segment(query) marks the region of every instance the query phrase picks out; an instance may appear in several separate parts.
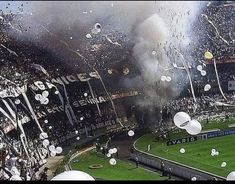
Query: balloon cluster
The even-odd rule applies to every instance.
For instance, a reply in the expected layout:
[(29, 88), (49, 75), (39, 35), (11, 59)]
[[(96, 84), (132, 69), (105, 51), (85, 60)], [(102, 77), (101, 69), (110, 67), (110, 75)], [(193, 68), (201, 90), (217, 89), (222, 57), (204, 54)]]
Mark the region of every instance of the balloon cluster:
[(47, 91), (43, 91), (42, 94), (37, 94), (35, 95), (35, 99), (38, 101), (40, 101), (40, 103), (45, 105), (49, 103), (49, 99), (47, 98), (49, 94), (49, 92)]
[(56, 147), (56, 149), (54, 145), (50, 145), (49, 148), (49, 149), (51, 152), (50, 151), (50, 156), (55, 157), (56, 155), (57, 154), (63, 153), (61, 152), (63, 151), (61, 147)]
[(200, 71), (202, 76), (205, 76), (206, 75), (206, 71), (204, 69), (203, 71), (202, 65), (198, 65), (197, 68), (198, 71)]
[(196, 135), (200, 133), (202, 129), (202, 127), (200, 123), (196, 120), (192, 120), (190, 116), (186, 113), (184, 112), (180, 112), (176, 113), (173, 119), (174, 122), (177, 127), (181, 129), (185, 129), (190, 135)]
[(219, 155), (219, 151), (215, 150), (217, 149), (212, 149), (211, 152), (211, 156), (218, 156)]

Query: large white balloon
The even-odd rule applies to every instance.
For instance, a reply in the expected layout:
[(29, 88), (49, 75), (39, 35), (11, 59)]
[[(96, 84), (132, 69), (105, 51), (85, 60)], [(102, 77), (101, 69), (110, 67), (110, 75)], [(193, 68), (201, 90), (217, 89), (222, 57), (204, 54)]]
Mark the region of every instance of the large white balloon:
[(133, 130), (129, 130), (128, 133), (128, 135), (132, 137), (133, 135), (134, 137), (134, 131)]
[(53, 181), (57, 180), (55, 181), (61, 180), (65, 181), (66, 180), (86, 181), (94, 181), (95, 179), (91, 176), (88, 174), (84, 172), (80, 171), (70, 170), (72, 171), (66, 171), (59, 174), (51, 179), (52, 181), (55, 180)]
[(187, 124), (191, 119), (189, 115), (187, 113), (183, 112), (179, 112), (177, 113), (176, 113), (173, 119), (173, 120), (175, 124), (178, 128), (185, 129), (185, 127)]
[(116, 165), (116, 160), (113, 158), (112, 157), (109, 161), (110, 165)]
[(63, 151), (61, 147), (58, 147), (55, 149), (57, 154), (63, 153), (61, 152)]
[(196, 120), (192, 120), (187, 124), (186, 128), (186, 131), (191, 135), (196, 135), (200, 133), (202, 129), (202, 127), (200, 123)]
[(48, 139), (44, 139), (43, 142), (43, 146), (47, 147), (49, 144), (49, 140)]
[(230, 173), (229, 173), (226, 179), (228, 182), (230, 180), (231, 181), (235, 180), (235, 171), (234, 171)]

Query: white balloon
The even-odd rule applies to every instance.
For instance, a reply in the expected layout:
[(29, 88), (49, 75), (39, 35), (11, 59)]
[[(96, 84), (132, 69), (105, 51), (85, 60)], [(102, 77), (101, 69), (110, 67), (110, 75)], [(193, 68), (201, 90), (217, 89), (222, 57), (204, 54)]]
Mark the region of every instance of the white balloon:
[(49, 103), (49, 99), (48, 98), (45, 98), (41, 99), (40, 103), (41, 101), (41, 104), (47, 105)]
[(22, 181), (22, 178), (18, 175), (13, 175), (10, 179), (10, 180), (15, 181)]
[(49, 144), (49, 140), (48, 139), (44, 139), (43, 142), (43, 146), (47, 147)]
[(44, 123), (48, 123), (48, 120), (44, 120)]
[(192, 181), (196, 181), (198, 179), (196, 177), (192, 177), (191, 180)]
[(108, 153), (113, 154), (113, 152), (114, 154), (113, 149), (109, 149)]
[(78, 134), (79, 133), (76, 129), (75, 133)]
[(55, 157), (56, 155), (56, 151), (51, 151), (50, 155), (51, 157)]
[(196, 135), (200, 133), (202, 129), (202, 127), (200, 123), (196, 120), (193, 120), (189, 121), (189, 122), (186, 127), (186, 131), (191, 135)]
[(113, 148), (113, 153), (117, 153), (117, 148)]
[(48, 97), (49, 93), (48, 91), (44, 91), (43, 90), (42, 95), (44, 98)]
[(156, 51), (152, 51), (152, 55), (156, 55)]
[(107, 157), (111, 157), (111, 154), (109, 153), (106, 154)]
[(51, 152), (55, 151), (55, 146), (54, 145), (50, 145), (49, 148), (49, 149)]
[(62, 148), (61, 147), (57, 147), (56, 150), (57, 155), (58, 154), (62, 153)]
[(15, 101), (15, 105), (16, 103), (17, 105), (21, 103), (22, 102), (18, 99), (16, 99)]
[(167, 82), (170, 82), (171, 81), (171, 77), (169, 76), (167, 76), (166, 79)]
[(173, 119), (174, 122), (177, 127), (181, 129), (185, 129), (187, 127), (185, 127), (189, 122), (191, 119), (189, 115), (187, 113), (183, 112), (180, 112), (176, 113)]
[(49, 129), (52, 129), (52, 126), (49, 126)]
[(206, 74), (207, 74), (205, 70), (202, 70), (201, 73), (202, 76), (206, 76)]
[(80, 140), (80, 137), (77, 137), (76, 140)]
[(212, 150), (211, 148), (211, 152), (215, 153), (216, 151), (217, 150), (213, 148)]
[(80, 117), (81, 122), (84, 118), (85, 117)]
[(161, 76), (161, 81), (164, 81), (168, 78), (166, 76)]
[(197, 68), (197, 70), (201, 72), (202, 70), (202, 65), (198, 65)]
[(226, 167), (227, 163), (226, 162), (222, 162), (221, 165), (221, 167)]
[(86, 93), (84, 93), (84, 96), (87, 97), (89, 95)]
[(129, 130), (128, 133), (128, 135), (132, 137), (133, 135), (134, 137), (134, 133), (135, 134), (133, 130)]
[(229, 181), (234, 181), (235, 179), (235, 171), (231, 172), (230, 172), (227, 177), (226, 180)]
[(59, 91), (57, 90), (53, 93), (58, 94), (59, 94)]
[(113, 158), (112, 157), (109, 161), (110, 165), (116, 165), (116, 160)]
[(204, 87), (204, 91), (209, 91), (211, 89), (211, 85), (210, 84), (206, 84)]
[(181, 154), (185, 153), (185, 149), (183, 148), (181, 148), (180, 151), (180, 153), (183, 153)]
[(215, 152), (211, 152), (211, 156), (215, 156)]
[(216, 155), (218, 156), (219, 155), (219, 151), (216, 151), (215, 154)]
[(40, 132), (39, 138), (43, 140), (44, 139), (48, 138), (48, 137), (47, 133), (43, 132), (41, 134)]
[(91, 176), (88, 174), (84, 172), (80, 171), (70, 170), (72, 171), (65, 171), (52, 178), (51, 180), (54, 181), (58, 180), (59, 181), (64, 180), (62, 181), (69, 180), (84, 181), (94, 181), (95, 179)]
[(40, 94), (36, 94), (35, 97), (36, 100), (39, 101), (42, 99), (42, 95)]

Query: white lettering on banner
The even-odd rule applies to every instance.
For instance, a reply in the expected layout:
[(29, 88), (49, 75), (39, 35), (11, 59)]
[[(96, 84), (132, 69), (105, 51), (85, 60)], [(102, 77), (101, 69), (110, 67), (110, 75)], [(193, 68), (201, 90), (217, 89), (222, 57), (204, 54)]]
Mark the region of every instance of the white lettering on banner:
[(235, 81), (228, 81), (228, 90), (230, 91), (234, 91), (235, 89)]
[(34, 83), (36, 87), (37, 87), (41, 90), (45, 90), (46, 89), (44, 84), (42, 83), (44, 82), (39, 81), (35, 81)]

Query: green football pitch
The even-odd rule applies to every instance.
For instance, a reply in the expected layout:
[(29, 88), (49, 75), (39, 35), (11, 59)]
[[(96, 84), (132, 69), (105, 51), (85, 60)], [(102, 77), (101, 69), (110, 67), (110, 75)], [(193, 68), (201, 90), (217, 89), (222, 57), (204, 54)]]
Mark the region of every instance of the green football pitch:
[[(161, 177), (159, 173), (153, 172), (140, 167), (136, 168), (136, 165), (127, 161), (116, 159), (116, 165), (110, 165), (109, 163), (109, 159), (111, 158), (108, 158), (100, 153), (96, 153), (94, 149), (81, 155), (72, 160), (70, 164), (71, 164), (72, 169), (84, 171), (92, 176), (97, 180), (97, 179), (104, 180), (166, 180), (169, 178), (165, 177)], [(94, 164), (101, 164), (103, 167), (96, 169), (90, 169), (89, 166)]]
[[(235, 135), (231, 135), (213, 138), (206, 140), (200, 140), (193, 142), (174, 145), (167, 146), (165, 141), (156, 141), (154, 134), (146, 134), (137, 140), (136, 144), (136, 148), (143, 151), (146, 151), (147, 145), (151, 144), (151, 149), (149, 153), (171, 160), (175, 161), (182, 164), (189, 166), (212, 173), (220, 176), (225, 177), (231, 172), (235, 170)], [(221, 130), (229, 129), (229, 125), (234, 124), (234, 118), (223, 121), (212, 121), (207, 124), (202, 123), (203, 130), (213, 129), (218, 128)], [(183, 137), (190, 136), (184, 129), (183, 131), (176, 133), (171, 133), (171, 139)], [(219, 155), (215, 156), (211, 156), (211, 149), (215, 149), (219, 151)], [(221, 167), (221, 162), (225, 162), (228, 164), (224, 167)], [(185, 153), (180, 153), (181, 148), (185, 148)]]

